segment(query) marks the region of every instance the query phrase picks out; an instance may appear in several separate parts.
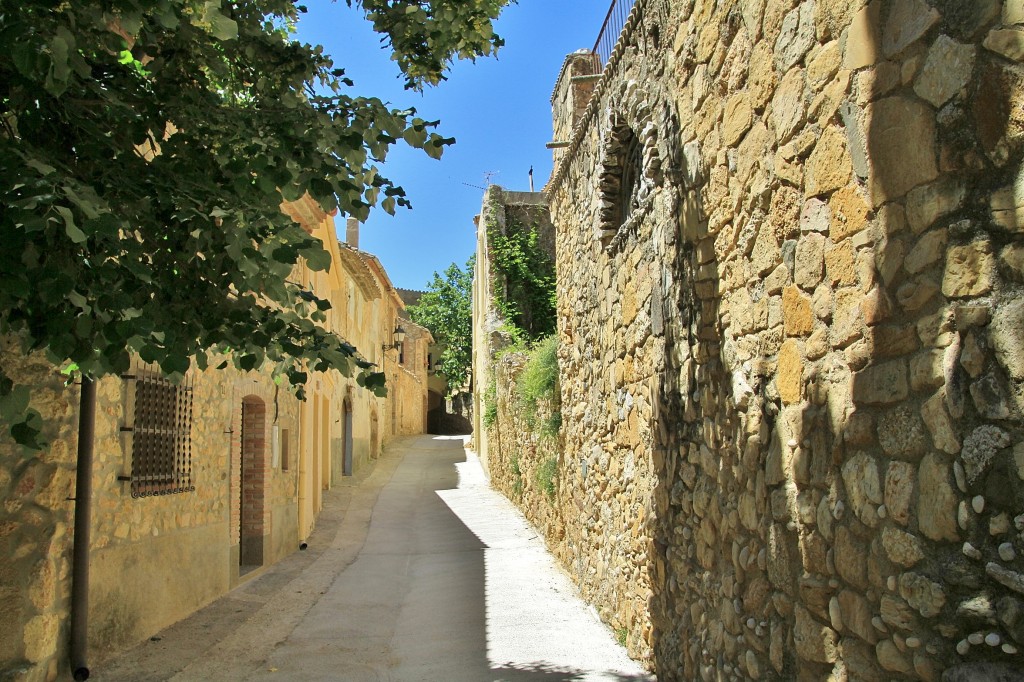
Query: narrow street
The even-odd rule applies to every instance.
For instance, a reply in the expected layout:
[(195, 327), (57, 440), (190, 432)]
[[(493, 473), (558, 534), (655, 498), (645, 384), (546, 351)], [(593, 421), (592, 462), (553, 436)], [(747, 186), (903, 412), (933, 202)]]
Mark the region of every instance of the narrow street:
[(364, 480), (347, 482), (326, 494), (324, 511), (305, 551), (298, 552), (194, 615), (94, 671), (96, 680), (297, 680), (465, 682), (547, 680), (654, 680), (629, 659), (610, 631), (577, 596), (568, 578), (555, 566), (542, 541), (507, 500), (489, 488), (476, 457), (462, 448), (462, 439), (424, 436), (394, 442)]

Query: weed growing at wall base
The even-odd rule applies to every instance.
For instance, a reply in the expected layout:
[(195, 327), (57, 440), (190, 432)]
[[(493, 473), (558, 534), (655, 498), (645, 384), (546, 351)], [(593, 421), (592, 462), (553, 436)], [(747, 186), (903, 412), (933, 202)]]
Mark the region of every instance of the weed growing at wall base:
[(520, 465), (520, 460), (518, 455), (513, 455), (510, 461), (510, 467), (513, 477), (513, 482), (512, 486), (513, 492), (517, 497), (521, 497), (523, 490), (523, 486), (522, 473)]
[[(533, 428), (539, 407), (542, 402), (552, 404), (556, 403), (558, 382), (557, 336), (553, 334), (536, 343), (531, 351), (527, 364), (518, 382), (519, 397), (527, 422)], [(550, 420), (544, 424), (549, 432), (555, 422)], [(555, 428), (556, 434), (561, 422), (560, 415)], [(542, 426), (542, 434), (546, 429)]]
[(550, 457), (542, 462), (537, 471), (537, 481), (539, 486), (550, 500), (554, 499), (556, 491), (558, 468), (557, 457)]

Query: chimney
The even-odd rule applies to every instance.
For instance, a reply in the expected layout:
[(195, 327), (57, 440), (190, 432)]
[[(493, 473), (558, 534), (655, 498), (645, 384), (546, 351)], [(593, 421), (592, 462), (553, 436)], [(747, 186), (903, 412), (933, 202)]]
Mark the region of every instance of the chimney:
[(553, 121), (553, 141), (546, 146), (553, 150), (554, 160), (556, 164), (568, 145), (575, 127), (585, 111), (590, 101), (597, 83), (602, 77), (600, 58), (589, 50), (582, 49), (568, 55), (565, 59), (551, 98)]
[(359, 222), (357, 218), (353, 217), (348, 217), (346, 223), (346, 243), (354, 249), (359, 249)]

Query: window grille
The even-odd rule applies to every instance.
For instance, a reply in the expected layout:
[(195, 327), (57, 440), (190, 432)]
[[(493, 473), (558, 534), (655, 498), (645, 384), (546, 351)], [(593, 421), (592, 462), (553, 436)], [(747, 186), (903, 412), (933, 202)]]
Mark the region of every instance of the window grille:
[(131, 461), (131, 495), (135, 498), (193, 491), (191, 452), (191, 435), (193, 400), (193, 388), (188, 377), (178, 385), (159, 375), (137, 371), (134, 377), (134, 414), (133, 425), (126, 429), (132, 432)]

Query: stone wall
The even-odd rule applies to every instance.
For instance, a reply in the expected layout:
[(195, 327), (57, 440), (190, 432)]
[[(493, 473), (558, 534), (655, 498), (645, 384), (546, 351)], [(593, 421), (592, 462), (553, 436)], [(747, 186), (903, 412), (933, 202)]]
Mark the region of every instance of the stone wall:
[(565, 526), (554, 548), (583, 591), (665, 679), (938, 679), (942, 671), (986, 663), (1024, 667), (1024, 428), (1024, 207), (1023, 7), (1018, 0), (961, 3), (942, 0), (640, 0), (546, 189), (557, 234), (563, 448), (557, 502)]

